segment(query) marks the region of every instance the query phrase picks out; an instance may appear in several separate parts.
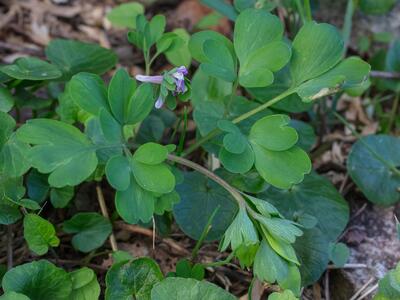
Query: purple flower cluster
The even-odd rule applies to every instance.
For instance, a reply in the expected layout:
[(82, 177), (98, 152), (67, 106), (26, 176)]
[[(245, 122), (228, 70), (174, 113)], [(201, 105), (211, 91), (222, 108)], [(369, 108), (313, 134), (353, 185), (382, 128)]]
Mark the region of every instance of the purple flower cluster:
[[(166, 76), (171, 76), (174, 80), (175, 85), (175, 89), (173, 92), (174, 97), (179, 94), (184, 94), (187, 90), (185, 83), (185, 77), (188, 73), (187, 67), (183, 66), (179, 67), (174, 69), (167, 73), (166, 72)], [(137, 75), (135, 77), (138, 81), (151, 83), (156, 84), (162, 84), (164, 80), (165, 75), (163, 76), (159, 75), (155, 76)], [(155, 103), (155, 108), (160, 109), (164, 104), (165, 100), (160, 93), (158, 98)]]

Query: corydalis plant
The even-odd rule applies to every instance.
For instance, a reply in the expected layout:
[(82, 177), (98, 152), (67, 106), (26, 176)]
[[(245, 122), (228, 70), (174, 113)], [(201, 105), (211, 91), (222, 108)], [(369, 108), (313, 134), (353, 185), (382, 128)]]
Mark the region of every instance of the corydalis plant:
[(159, 94), (155, 103), (155, 108), (159, 109), (163, 106), (165, 102), (168, 97), (177, 97), (181, 100), (186, 101), (190, 96), (190, 81), (184, 76), (188, 75), (188, 71), (185, 66), (181, 66), (165, 72), (163, 75), (150, 76), (144, 75), (136, 75), (135, 77), (137, 81), (151, 83), (159, 85), (158, 90), (159, 90)]

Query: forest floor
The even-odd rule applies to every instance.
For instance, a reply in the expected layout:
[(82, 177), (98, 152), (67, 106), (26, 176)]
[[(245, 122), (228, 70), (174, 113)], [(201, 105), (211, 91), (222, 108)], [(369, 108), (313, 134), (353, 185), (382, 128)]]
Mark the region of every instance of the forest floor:
[[(312, 153), (315, 171), (329, 178), (349, 203), (351, 208), (350, 223), (340, 239), (351, 249), (350, 260), (344, 269), (329, 269), (320, 281), (303, 293), (304, 299), (348, 299), (360, 289), (366, 290), (376, 284), (379, 278), (400, 260), (400, 243), (397, 237), (395, 216), (400, 214), (400, 206), (387, 208), (377, 207), (368, 202), (349, 177), (346, 171), (346, 160), (351, 146), (356, 140), (348, 129), (341, 125), (331, 127), (324, 123), (324, 110), (317, 111), (321, 116), (321, 126), (317, 129), (318, 141)], [(118, 55), (120, 65), (129, 68), (132, 75), (142, 72), (143, 60), (140, 54), (126, 41), (126, 30), (115, 30), (104, 16), (118, 1), (106, 0), (102, 1), (90, 0), (0, 0), (0, 63), (9, 63), (21, 56), (32, 55), (44, 58), (44, 48), (52, 38), (65, 38), (98, 43), (104, 47), (113, 49)], [(118, 223), (116, 229), (116, 236), (119, 248), (130, 252), (135, 256), (151, 256), (159, 262), (164, 272), (172, 271), (178, 259), (188, 256), (195, 243), (177, 229), (168, 238), (157, 237), (153, 249), (153, 231), (141, 227)], [(211, 11), (194, 0), (179, 1), (171, 0), (143, 0), (148, 15), (162, 13), (167, 16), (168, 28), (184, 27), (190, 32), (201, 19)], [(229, 290), (237, 296), (245, 295), (252, 275), (233, 263), (226, 266), (208, 270), (208, 279)], [(363, 107), (364, 99), (359, 98), (351, 99), (342, 98), (339, 103), (339, 109), (350, 123), (364, 135), (377, 132), (379, 124), (368, 116)], [(367, 30), (378, 31), (388, 30), (395, 34), (400, 34), (400, 5), (387, 17), (367, 18), (356, 15), (355, 34), (368, 34)], [(321, 10), (316, 17), (319, 21), (330, 22), (340, 26), (344, 13), (344, 6), (335, 0), (335, 8), (331, 8), (333, 1), (322, 1)], [(76, 200), (77, 206), (81, 209), (92, 209), (98, 204), (92, 187), (83, 185), (80, 189)], [(62, 237), (61, 249), (65, 252), (65, 258), (52, 258), (68, 269), (76, 266), (83, 257), (71, 256), (72, 249), (64, 244), (68, 237)], [(200, 261), (207, 262), (223, 259), (225, 255), (218, 252), (216, 243), (203, 245), (199, 253)], [(22, 239), (15, 242), (21, 244), (14, 253), (16, 265), (33, 259)], [(91, 266), (103, 274), (112, 262), (106, 256), (93, 259)], [(232, 24), (223, 18), (215, 29), (227, 35), (232, 34)], [(105, 196), (111, 208), (113, 196), (110, 191), (105, 191)], [(169, 66), (158, 62), (155, 67), (157, 72)], [(0, 254), (0, 264), (4, 260)], [(194, 131), (195, 125), (189, 126)], [(352, 41), (357, 41), (354, 35)]]

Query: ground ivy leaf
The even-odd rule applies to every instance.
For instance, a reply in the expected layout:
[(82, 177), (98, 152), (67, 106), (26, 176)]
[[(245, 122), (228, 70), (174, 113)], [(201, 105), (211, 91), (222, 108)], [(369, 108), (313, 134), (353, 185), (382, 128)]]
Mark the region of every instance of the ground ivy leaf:
[(298, 135), (295, 129), (289, 126), (290, 118), (286, 115), (271, 115), (263, 118), (257, 121), (251, 128), (249, 136), (249, 140), (253, 143), (256, 143), (264, 148), (274, 151), (282, 151), (287, 150), (291, 148), (297, 143), (298, 139)]
[(202, 175), (195, 172), (185, 173), (184, 182), (175, 187), (181, 198), (180, 202), (174, 206), (173, 210), (175, 219), (182, 231), (193, 239), (199, 239), (208, 221), (211, 214), (219, 207), (212, 222), (211, 229), (206, 238), (207, 241), (220, 239), (232, 221), (237, 211), (237, 205), (227, 192), (222, 188)]
[[(113, 114), (120, 124), (124, 124), (126, 120), (126, 113), (128, 105), (130, 100), (133, 96), (135, 92), (136, 88), (136, 81), (130, 77), (128, 72), (124, 69), (121, 68), (115, 73), (110, 82), (108, 89), (108, 100), (111, 110)], [(136, 2), (131, 4), (137, 4)]]
[(155, 285), (151, 293), (151, 300), (162, 300), (166, 299), (173, 300), (187, 299), (194, 300), (201, 300), (205, 299), (210, 300), (235, 300), (236, 298), (231, 294), (219, 287), (211, 283), (204, 281), (198, 281), (191, 278), (187, 278), (171, 277), (166, 279)]
[(341, 34), (334, 26), (327, 24), (319, 24), (315, 22), (307, 22), (300, 30), (297, 34), (293, 42), (292, 51), (292, 57), (290, 65), (290, 69), (294, 86), (296, 86), (308, 80), (319, 76), (333, 68), (342, 58), (344, 50), (344, 42)]
[(56, 234), (54, 226), (48, 221), (35, 214), (27, 214), (24, 218), (24, 237), (28, 244), (30, 250), (34, 252), (38, 255), (45, 255), (48, 251), (49, 247), (56, 247), (59, 245), (60, 241)]
[(111, 186), (117, 190), (124, 191), (129, 187), (131, 174), (130, 162), (126, 157), (122, 155), (118, 155), (113, 157), (109, 159), (106, 165), (105, 172), (107, 179)]
[(96, 156), (95, 149), (87, 137), (74, 126), (59, 121), (48, 119), (34, 119), (21, 126), (17, 132), (17, 136), (21, 141), (35, 145), (28, 151), (27, 155), (33, 167), (37, 168), (42, 173), (51, 173), (48, 180), (50, 185), (54, 187), (60, 188), (68, 185), (73, 186), (80, 183), (90, 176), (97, 166), (98, 161)]
[(150, 142), (142, 145), (136, 150), (133, 156), (133, 159), (144, 164), (153, 165), (157, 165), (165, 161), (167, 158), (169, 152), (167, 147), (164, 146), (159, 144)]
[[(362, 138), (354, 144), (348, 158), (347, 165), (347, 169), (351, 177), (370, 202), (383, 205), (390, 205), (400, 201), (400, 196), (399, 190), (400, 184), (400, 172), (399, 168), (400, 164), (400, 158), (398, 154), (400, 150), (400, 139), (396, 137), (385, 135), (371, 135)], [(393, 172), (393, 168), (397, 169), (398, 173)]]
[(2, 282), (2, 287), (5, 292), (16, 292), (26, 295), (29, 299), (34, 300), (52, 299), (53, 300), (69, 300), (72, 289), (72, 282), (68, 273), (62, 269), (57, 267), (46, 260), (40, 260), (18, 266), (8, 271), (5, 275)]
[(128, 223), (132, 224), (136, 224), (140, 221), (145, 223), (150, 221), (153, 216), (156, 199), (153, 193), (149, 192), (145, 190), (137, 183), (135, 179), (131, 175), (130, 184), (127, 190), (121, 191), (117, 191), (115, 198), (115, 203), (116, 209), (121, 218)]
[(97, 213), (76, 213), (71, 219), (64, 222), (63, 227), (64, 232), (69, 233), (73, 233), (75, 234), (72, 239), (72, 244), (74, 247), (76, 249), (83, 252), (89, 252), (98, 248), (102, 246), (107, 238), (111, 234), (112, 228), (110, 222), (106, 218), (102, 216)]
[(72, 282), (72, 287), (71, 300), (82, 300), (99, 299), (100, 293), (100, 286), (97, 280), (97, 277), (94, 271), (86, 267), (82, 268), (70, 273), (71, 278)]
[(52, 39), (45, 50), (46, 56), (51, 62), (62, 70), (64, 80), (69, 80), (74, 75), (80, 72), (84, 72), (93, 73), (101, 75), (114, 67), (117, 61), (117, 55), (112, 50), (101, 47), (96, 44), (81, 42), (81, 41), (61, 39)]
[(158, 265), (152, 259), (143, 257), (134, 260), (130, 262), (123, 262), (114, 264), (107, 273), (106, 280), (106, 285), (105, 300), (111, 300), (118, 299), (123, 300), (133, 299), (142, 300), (149, 300), (153, 286), (163, 279), (163, 275)]
[(93, 115), (98, 116), (102, 108), (109, 112), (109, 107), (107, 97), (107, 91), (103, 81), (99, 76), (95, 74), (87, 73), (82, 72), (72, 77), (68, 84), (68, 91), (69, 95), (74, 102), (83, 110)]
[(288, 150), (279, 152), (268, 150), (256, 144), (252, 144), (255, 155), (255, 166), (260, 175), (269, 183), (274, 186), (283, 189), (289, 189), (294, 185), (299, 183), (304, 179), (304, 175), (309, 173), (311, 170), (311, 162), (306, 152), (305, 152), (300, 148), (296, 146), (293, 147)]
[(55, 66), (47, 62), (37, 58), (33, 57), (23, 57), (16, 60), (13, 64), (9, 65), (5, 65), (0, 67), (0, 71), (13, 78), (21, 80), (47, 80), (56, 79), (62, 76), (61, 71)]

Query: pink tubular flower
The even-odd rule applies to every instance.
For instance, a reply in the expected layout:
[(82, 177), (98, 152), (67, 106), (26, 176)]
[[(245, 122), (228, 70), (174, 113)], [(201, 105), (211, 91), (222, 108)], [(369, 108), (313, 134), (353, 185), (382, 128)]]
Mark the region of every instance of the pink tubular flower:
[[(142, 75), (135, 75), (136, 80), (141, 82), (145, 82), (162, 85), (166, 77), (172, 78), (175, 85), (175, 90), (172, 91), (173, 95), (175, 96), (180, 94), (184, 94), (188, 89), (185, 83), (185, 77), (188, 73), (188, 69), (184, 66), (180, 66), (171, 70), (163, 75), (152, 76)], [(158, 109), (162, 107), (165, 101), (166, 94), (160, 94), (156, 101), (155, 106)]]

